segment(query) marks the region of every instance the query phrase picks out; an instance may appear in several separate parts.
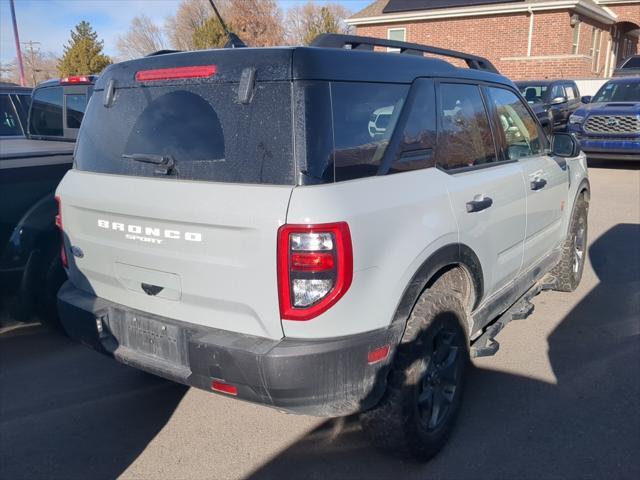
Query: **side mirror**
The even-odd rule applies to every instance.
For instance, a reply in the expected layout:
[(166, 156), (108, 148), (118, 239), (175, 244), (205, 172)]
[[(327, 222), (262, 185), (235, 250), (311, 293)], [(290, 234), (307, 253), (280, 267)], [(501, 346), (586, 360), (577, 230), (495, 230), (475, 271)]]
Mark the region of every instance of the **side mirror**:
[(580, 152), (580, 144), (574, 134), (568, 133), (555, 133), (551, 140), (551, 153), (555, 156), (565, 158), (569, 158), (576, 157)]
[(565, 103), (568, 101), (566, 97), (562, 96), (558, 96), (558, 97), (553, 98), (551, 102), (551, 105), (557, 105)]
[(585, 104), (587, 104), (591, 102), (592, 98), (592, 96), (582, 96), (581, 98), (581, 102)]

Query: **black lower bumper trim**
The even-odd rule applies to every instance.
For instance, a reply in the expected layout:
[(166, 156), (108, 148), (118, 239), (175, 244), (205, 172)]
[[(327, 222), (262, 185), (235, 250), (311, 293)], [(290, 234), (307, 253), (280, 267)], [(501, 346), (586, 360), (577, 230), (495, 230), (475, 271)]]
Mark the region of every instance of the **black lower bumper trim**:
[[(365, 410), (375, 405), (385, 391), (388, 366), (402, 333), (402, 325), (398, 322), (386, 329), (340, 338), (317, 340), (284, 339), (274, 340), (204, 327), (136, 311), (78, 290), (68, 281), (58, 293), (58, 307), (61, 320), (68, 334), (73, 338), (121, 362), (175, 381), (210, 391), (213, 380), (219, 380), (238, 387), (237, 398), (297, 413), (326, 417), (342, 416)], [(167, 337), (159, 337), (153, 332), (140, 341), (137, 331), (130, 323), (138, 318), (160, 326)], [(390, 345), (392, 352), (386, 360), (372, 365), (367, 362), (368, 352), (385, 345)], [(136, 341), (162, 343), (152, 347), (138, 343), (131, 345), (133, 332), (138, 336)]]

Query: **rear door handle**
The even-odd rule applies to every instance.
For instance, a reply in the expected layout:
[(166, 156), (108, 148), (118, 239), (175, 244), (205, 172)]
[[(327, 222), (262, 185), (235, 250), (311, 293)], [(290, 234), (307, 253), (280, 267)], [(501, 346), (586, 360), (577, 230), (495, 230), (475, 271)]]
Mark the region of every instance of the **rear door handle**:
[(530, 182), (530, 186), (531, 190), (539, 190), (545, 187), (547, 183), (548, 182), (544, 179), (540, 178), (541, 179), (535, 179)]
[(473, 200), (466, 203), (466, 209), (468, 213), (478, 212), (486, 209), (492, 206), (493, 202), (492, 198), (485, 196), (481, 196), (477, 195)]

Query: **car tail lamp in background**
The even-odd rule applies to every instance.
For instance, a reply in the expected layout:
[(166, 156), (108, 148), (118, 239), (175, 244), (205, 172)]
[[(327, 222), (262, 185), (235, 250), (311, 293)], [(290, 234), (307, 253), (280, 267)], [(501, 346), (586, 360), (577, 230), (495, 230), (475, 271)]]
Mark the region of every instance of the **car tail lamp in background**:
[(135, 75), (136, 81), (156, 81), (176, 79), (203, 78), (213, 77), (217, 71), (216, 65), (204, 65), (202, 66), (193, 66), (169, 68), (146, 70), (137, 71)]
[(92, 84), (91, 80), (89, 76), (68, 76), (70, 77), (65, 77), (60, 80), (61, 85), (73, 85)]
[(57, 213), (55, 217), (55, 226), (59, 229), (61, 236), (61, 249), (60, 253), (62, 265), (66, 268), (68, 268), (68, 259), (66, 253), (64, 242), (64, 238), (62, 218), (62, 211), (61, 200), (59, 196), (54, 196), (57, 204)]
[(312, 319), (324, 312), (332, 306), (344, 295), (351, 285), (353, 274), (353, 256), (350, 232), (347, 222), (311, 225), (283, 225), (278, 232), (278, 281), (280, 313), (282, 319), (303, 321)]

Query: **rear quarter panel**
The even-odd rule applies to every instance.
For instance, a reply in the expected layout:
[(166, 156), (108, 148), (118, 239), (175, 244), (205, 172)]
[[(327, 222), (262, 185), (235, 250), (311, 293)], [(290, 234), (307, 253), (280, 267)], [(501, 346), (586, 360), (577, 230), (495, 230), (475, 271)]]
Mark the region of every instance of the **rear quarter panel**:
[(297, 224), (308, 224), (346, 221), (349, 225), (353, 242), (354, 274), (352, 285), (343, 298), (322, 315), (307, 321), (282, 320), (285, 336), (303, 338), (320, 338), (350, 335), (387, 327), (390, 323), (403, 292), (413, 275), (427, 258), (440, 247), (459, 241), (457, 227), (451, 207), (442, 172), (434, 168), (424, 170), (362, 179), (327, 185), (299, 187), (293, 190), (286, 223)]

